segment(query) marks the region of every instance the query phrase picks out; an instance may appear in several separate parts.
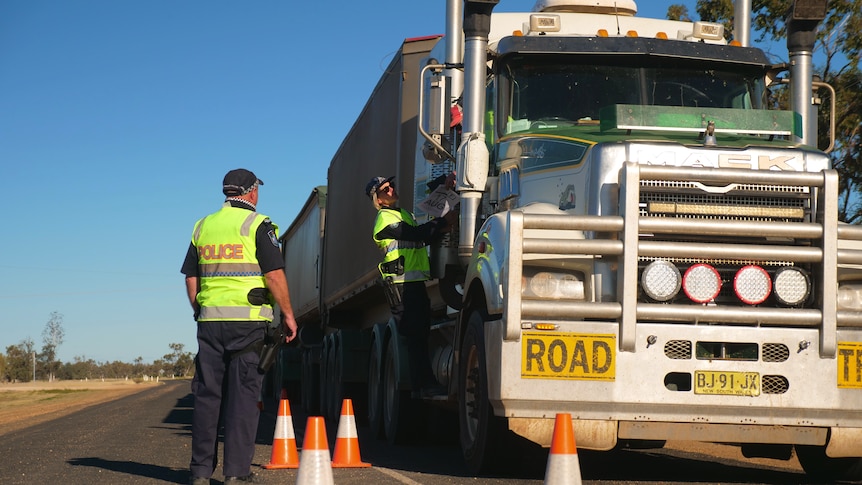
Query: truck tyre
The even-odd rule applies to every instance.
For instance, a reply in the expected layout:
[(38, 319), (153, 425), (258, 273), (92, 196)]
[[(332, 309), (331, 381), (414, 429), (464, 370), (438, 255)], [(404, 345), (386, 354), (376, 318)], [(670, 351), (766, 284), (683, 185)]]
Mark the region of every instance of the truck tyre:
[(384, 343), (376, 328), (372, 339), (369, 360), (368, 387), (368, 418), (372, 436), (375, 438), (381, 438), (384, 436), (383, 429), (383, 418), (382, 420), (384, 394), (383, 377), (384, 356), (383, 347)]
[(402, 353), (396, 348), (399, 344), (397, 336), (392, 336), (388, 342), (383, 371), (383, 387), (382, 418), (385, 435), (389, 444), (402, 444), (406, 442), (411, 430), (411, 412), (412, 406), (410, 392), (400, 389), (399, 382), (399, 369), (401, 365), (400, 360)]
[(795, 449), (800, 463), (807, 474), (811, 477), (818, 480), (826, 480), (831, 482), (836, 480), (857, 481), (862, 480), (862, 457), (832, 458), (826, 455), (824, 446), (813, 446), (795, 445)]
[(481, 312), (475, 310), (470, 314), (462, 347), (458, 372), (458, 410), (460, 430), (460, 442), (465, 461), (469, 469), (476, 475), (492, 472), (499, 468), (502, 461), (500, 453), (504, 447), (502, 442), (506, 437), (506, 423), (504, 419), (494, 416), (488, 397), (488, 383), (484, 337), (484, 320)]

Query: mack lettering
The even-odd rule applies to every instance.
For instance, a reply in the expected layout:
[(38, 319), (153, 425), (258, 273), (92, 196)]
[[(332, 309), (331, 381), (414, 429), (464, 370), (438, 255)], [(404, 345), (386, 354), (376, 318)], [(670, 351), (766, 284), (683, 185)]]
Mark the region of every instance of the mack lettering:
[(685, 166), (715, 168), (733, 168), (759, 170), (799, 171), (804, 169), (799, 157), (786, 155), (774, 156), (766, 154), (757, 155), (738, 153), (709, 153), (697, 152), (693, 153), (670, 151), (655, 152), (648, 150), (638, 151), (637, 157), (642, 163), (654, 165)]

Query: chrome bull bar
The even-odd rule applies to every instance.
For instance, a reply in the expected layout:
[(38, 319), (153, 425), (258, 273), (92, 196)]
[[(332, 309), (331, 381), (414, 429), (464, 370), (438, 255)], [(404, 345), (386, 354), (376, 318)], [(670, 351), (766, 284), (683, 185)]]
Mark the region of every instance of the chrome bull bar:
[[(550, 319), (613, 319), (619, 322), (619, 347), (621, 351), (635, 352), (636, 327), (638, 320), (657, 320), (685, 324), (712, 323), (819, 328), (819, 349), (821, 357), (832, 358), (836, 355), (838, 326), (862, 328), (862, 312), (837, 311), (838, 264), (862, 264), (862, 250), (838, 248), (838, 239), (862, 241), (862, 227), (838, 225), (838, 175), (834, 170), (812, 173), (652, 166), (626, 162), (620, 174), (619, 216), (579, 216), (536, 214), (513, 211), (508, 212), (508, 269), (504, 278), (506, 297), (504, 309), (505, 339), (511, 341), (520, 339), (521, 320)], [(687, 305), (638, 302), (638, 260), (644, 257), (680, 257), (779, 261), (814, 264), (819, 307), (811, 309)], [(639, 215), (639, 192), (641, 180), (696, 181), (713, 184), (730, 183), (741, 180), (762, 185), (809, 186), (814, 222), (762, 222), (704, 219), (675, 219)], [(552, 300), (521, 300), (521, 285), (524, 257), (530, 254), (561, 255), (581, 255), (616, 259), (618, 264), (617, 283), (617, 302), (583, 302)], [(682, 235), (695, 233), (700, 234), (746, 237), (755, 234), (766, 237), (811, 240), (812, 246), (737, 244), (701, 244), (686, 242), (641, 240), (639, 235), (644, 233)], [(581, 231), (592, 235), (592, 239), (524, 237), (525, 230)]]

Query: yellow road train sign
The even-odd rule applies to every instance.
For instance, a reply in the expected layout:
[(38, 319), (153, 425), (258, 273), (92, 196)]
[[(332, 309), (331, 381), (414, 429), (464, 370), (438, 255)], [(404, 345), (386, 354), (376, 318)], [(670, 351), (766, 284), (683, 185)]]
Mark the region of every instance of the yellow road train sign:
[(849, 388), (862, 389), (862, 342), (838, 342), (837, 365), (837, 388)]
[(586, 334), (564, 333), (525, 332), (522, 335), (522, 356), (521, 377), (525, 378), (615, 381), (615, 361), (616, 337), (612, 334)]

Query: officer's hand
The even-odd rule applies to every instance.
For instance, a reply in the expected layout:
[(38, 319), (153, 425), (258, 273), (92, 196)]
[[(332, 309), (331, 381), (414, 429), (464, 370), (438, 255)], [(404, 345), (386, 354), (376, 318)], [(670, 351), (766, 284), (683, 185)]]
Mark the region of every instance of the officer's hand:
[(459, 212), (455, 210), (451, 210), (443, 216), (449, 226), (453, 227), (457, 225), (459, 218)]
[(285, 343), (289, 343), (296, 338), (298, 328), (293, 315), (292, 312), (288, 314), (283, 314), (283, 318), (282, 318), (285, 329)]

